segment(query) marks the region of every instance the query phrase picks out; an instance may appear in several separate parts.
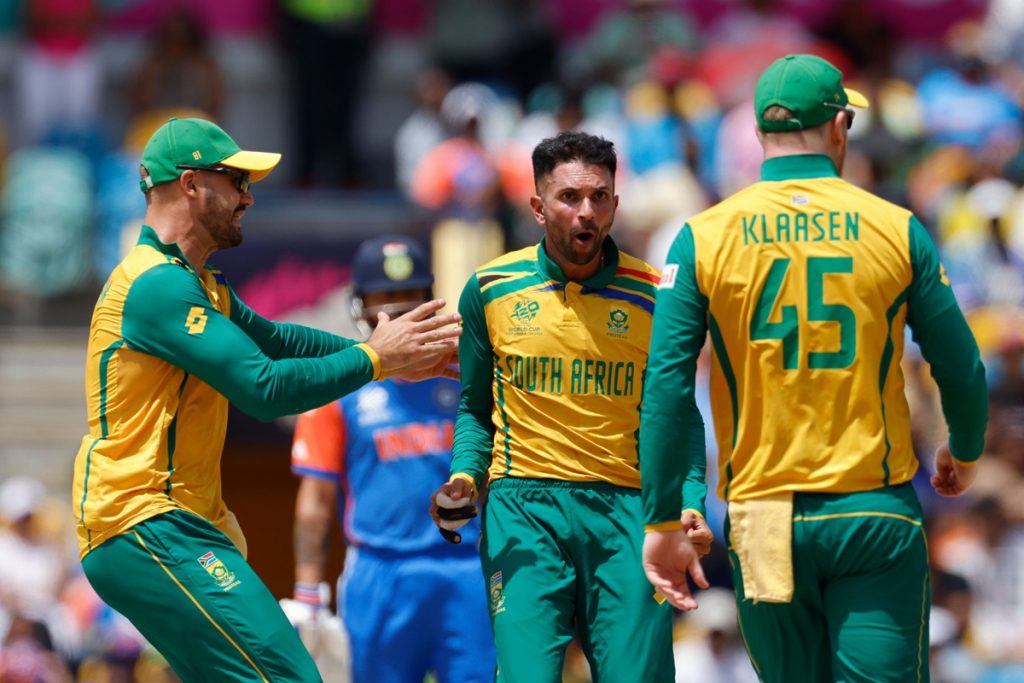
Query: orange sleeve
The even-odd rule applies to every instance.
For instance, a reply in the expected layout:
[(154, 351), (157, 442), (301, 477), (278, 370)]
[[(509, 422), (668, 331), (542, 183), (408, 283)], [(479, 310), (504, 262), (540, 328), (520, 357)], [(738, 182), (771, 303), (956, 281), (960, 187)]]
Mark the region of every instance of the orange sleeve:
[(427, 153), (417, 167), (412, 178), (410, 192), (413, 199), (422, 206), (431, 209), (438, 209), (444, 206), (450, 199), (452, 194), (451, 179), (451, 171), (453, 150), (448, 142), (443, 142)]
[(292, 458), (292, 471), (298, 474), (309, 474), (334, 477), (342, 474), (344, 468), (345, 426), (340, 407), (336, 401), (332, 403), (299, 415), (295, 429), (291, 454)]

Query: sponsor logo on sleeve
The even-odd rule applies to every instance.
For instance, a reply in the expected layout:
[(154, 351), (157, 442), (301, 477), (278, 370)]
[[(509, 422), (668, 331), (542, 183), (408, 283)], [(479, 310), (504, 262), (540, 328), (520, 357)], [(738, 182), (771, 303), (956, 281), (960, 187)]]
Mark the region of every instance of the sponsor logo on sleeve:
[(185, 325), (190, 335), (197, 334), (202, 334), (208, 321), (208, 318), (203, 307), (195, 306), (190, 308), (186, 318)]

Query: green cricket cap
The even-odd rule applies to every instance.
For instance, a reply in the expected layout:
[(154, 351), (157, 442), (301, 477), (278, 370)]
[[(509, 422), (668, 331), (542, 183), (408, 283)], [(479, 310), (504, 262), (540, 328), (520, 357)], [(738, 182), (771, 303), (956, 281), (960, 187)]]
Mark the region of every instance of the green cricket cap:
[[(760, 75), (755, 92), (755, 114), (758, 127), (765, 132), (792, 132), (817, 127), (834, 118), (838, 112), (848, 106), (867, 108), (871, 105), (864, 95), (842, 85), (842, 73), (825, 59), (809, 54), (792, 54), (776, 60)], [(763, 115), (768, 108), (777, 105), (790, 110), (794, 116), (785, 120), (764, 120)]]
[(140, 188), (144, 194), (154, 186), (177, 179), (184, 170), (177, 167), (183, 165), (195, 167), (227, 167), (249, 172), (251, 182), (256, 182), (266, 177), (280, 161), (281, 154), (277, 153), (245, 151), (221, 128), (213, 122), (197, 118), (178, 118), (172, 117), (152, 134), (142, 153), (140, 173)]

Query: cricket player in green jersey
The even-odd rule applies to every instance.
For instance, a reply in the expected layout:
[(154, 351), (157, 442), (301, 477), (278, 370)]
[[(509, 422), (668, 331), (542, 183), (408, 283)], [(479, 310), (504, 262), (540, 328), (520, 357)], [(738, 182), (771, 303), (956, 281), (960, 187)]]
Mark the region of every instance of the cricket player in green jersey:
[(674, 241), (659, 285), (642, 411), (640, 459), (645, 520), (644, 567), (653, 585), (678, 606), (692, 605), (685, 572), (693, 565), (677, 515), (680, 504), (701, 509), (692, 483), (704, 477), (703, 423), (694, 403), (694, 365), (708, 333), (712, 349), (711, 400), (719, 453), (720, 495), (728, 504), (726, 533), (743, 635), (755, 670), (766, 683), (821, 682), (906, 683), (928, 680), (929, 569), (920, 505), (910, 482), (918, 468), (900, 365), (908, 324), (939, 387), (950, 440), (938, 450), (932, 485), (941, 495), (958, 495), (971, 485), (987, 422), (987, 387), (977, 345), (955, 300), (931, 238), (912, 214), (840, 179), (854, 108), (869, 106), (863, 95), (843, 87), (838, 69), (811, 55), (792, 55), (775, 61), (761, 76), (755, 92), (755, 117), (765, 156), (760, 181), (688, 221)]
[[(498, 680), (507, 683), (560, 683), (567, 644), (577, 634), (596, 681), (610, 683), (672, 683), (671, 606), (657, 601), (639, 563), (643, 533), (637, 464), (637, 432), (657, 273), (649, 264), (620, 251), (609, 235), (619, 200), (613, 189), (617, 157), (610, 141), (574, 131), (542, 141), (532, 153), (536, 194), (530, 204), (545, 235), (538, 245), (510, 253), (480, 267), (466, 285), (459, 304), (465, 330), (459, 346), (463, 386), (456, 422), (451, 478), (435, 495), (433, 514), (443, 529), (458, 526), (445, 516), (468, 506), (488, 484), (480, 548), (498, 660)], [(709, 550), (711, 535), (701, 520), (694, 535), (700, 549)]]
[(183, 681), (319, 681), (318, 670), (271, 593), (246, 562), (246, 539), (221, 495), (220, 460), (225, 438), (229, 402), (263, 420), (316, 408), (383, 376), (422, 379), (436, 374), (457, 375), (447, 367), (455, 359), (458, 315), (431, 316), (444, 305), (437, 299), (391, 321), (386, 314), (365, 344), (301, 326), (276, 323), (259, 317), (239, 299), (220, 271), (205, 263), (211, 254), (242, 242), (241, 218), (254, 201), (249, 184), (265, 177), (278, 164), (280, 154), (244, 151), (217, 125), (200, 119), (171, 119), (153, 134), (142, 154), (140, 187), (146, 196), (147, 212), (138, 243), (108, 278), (94, 309), (87, 352), (86, 381), (89, 433), (84, 437), (75, 462), (73, 500), (84, 573), (102, 599), (127, 617), (164, 656)]

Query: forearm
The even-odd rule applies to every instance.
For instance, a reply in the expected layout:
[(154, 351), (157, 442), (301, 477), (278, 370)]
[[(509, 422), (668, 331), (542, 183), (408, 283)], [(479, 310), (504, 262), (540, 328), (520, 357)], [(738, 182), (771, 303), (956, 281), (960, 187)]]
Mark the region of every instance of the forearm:
[(450, 470), (451, 474), (463, 473), (472, 476), (477, 492), (486, 480), (487, 471), (491, 463), (493, 446), (493, 431), (490, 427), (489, 420), (485, 423), (481, 416), (460, 409), (456, 422), (453, 455)]
[(972, 334), (959, 309), (951, 309), (914, 330), (922, 348), (922, 353), (930, 365), (930, 371), (938, 386), (943, 413), (949, 429), (949, 443), (952, 454), (958, 460), (966, 462), (975, 461), (982, 453), (988, 418), (988, 393), (984, 367)]
[[(706, 515), (706, 454), (703, 422), (695, 403), (692, 390), (679, 392), (678, 385), (664, 385), (679, 393), (667, 395), (657, 390), (645, 391), (640, 434), (640, 463), (642, 498), (646, 525), (661, 525), (669, 522), (678, 523), (681, 511), (685, 509), (695, 510), (702, 516)], [(653, 387), (658, 380), (648, 375), (647, 386)]]
[(309, 476), (303, 476), (296, 499), (295, 520), (293, 531), (293, 543), (295, 558), (295, 582), (311, 585), (316, 585), (325, 580), (324, 574), (330, 543), (330, 539), (336, 499), (336, 483)]
[(295, 324), (275, 322), (259, 316), (241, 301), (232, 290), (232, 310), (231, 319), (248, 335), (264, 354), (273, 359), (320, 357), (341, 351), (355, 345), (356, 341), (335, 335), (322, 330)]
[(238, 361), (228, 370), (207, 381), (244, 412), (262, 420), (274, 419), (286, 415), (297, 414), (319, 407), (348, 394), (371, 381), (375, 375), (375, 369), (367, 351), (362, 345), (319, 358), (303, 358), (272, 361), (264, 357)]
[(477, 492), (483, 484), (492, 458), (494, 428), (491, 419), (493, 407), (493, 382), (500, 381), (494, 376), (493, 359), (494, 352), (489, 338), (480, 291), (477, 279), (474, 275), (467, 283), (460, 297), (459, 310), (463, 318), (464, 332), (459, 349), (459, 357), (462, 380), (460, 403), (457, 415), (451, 469), (452, 475), (461, 472), (472, 476)]
[(956, 300), (941, 265), (936, 248), (923, 225), (911, 216), (908, 226), (912, 279), (908, 292), (908, 323), (939, 388), (943, 411), (950, 433), (949, 445), (954, 457), (961, 461), (975, 461), (982, 453), (988, 417), (987, 383), (977, 344)]
[(294, 531), (295, 581), (299, 583), (316, 584), (325, 580), (324, 574), (329, 548), (329, 523), (315, 525), (309, 522), (301, 523), (297, 521)]

